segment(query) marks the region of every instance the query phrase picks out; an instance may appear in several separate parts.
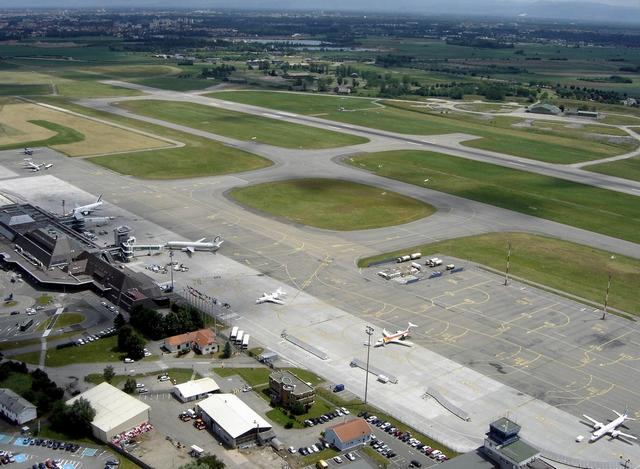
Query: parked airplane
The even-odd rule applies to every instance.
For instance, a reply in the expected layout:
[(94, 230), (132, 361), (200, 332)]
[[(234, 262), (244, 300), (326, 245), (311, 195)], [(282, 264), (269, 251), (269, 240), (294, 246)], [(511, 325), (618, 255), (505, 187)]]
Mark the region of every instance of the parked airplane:
[(217, 236), (209, 242), (207, 242), (205, 237), (193, 242), (170, 241), (165, 244), (165, 249), (176, 250), (180, 250), (189, 254), (190, 255), (197, 251), (205, 251), (216, 252), (224, 242), (220, 236)]
[(24, 162), (25, 167), (32, 170), (32, 172), (37, 172), (43, 169), (47, 170), (53, 166), (53, 163), (35, 163), (30, 159), (25, 159)]
[(412, 346), (414, 343), (404, 340), (409, 337), (411, 328), (418, 326), (410, 322), (409, 322), (406, 330), (399, 330), (394, 333), (390, 333), (384, 328), (382, 332), (384, 336), (373, 345), (376, 347), (384, 346), (389, 343), (392, 343), (407, 346)]
[(103, 204), (102, 199), (102, 195), (101, 193), (96, 202), (82, 206), (76, 207), (73, 210), (71, 214), (75, 216), (78, 212), (83, 215), (88, 215), (94, 211), (98, 210)]
[(33, 149), (26, 147), (25, 149), (24, 147), (23, 153), (26, 155), (33, 155)]
[(622, 432), (616, 429), (623, 425), (625, 421), (630, 420), (635, 420), (635, 419), (628, 417), (627, 409), (623, 414), (613, 411), (618, 417), (607, 424), (604, 424), (588, 416), (583, 414), (583, 417), (591, 422), (595, 431), (592, 432), (590, 439), (591, 442), (595, 442), (604, 435), (609, 434), (614, 438), (619, 437), (628, 438), (636, 440), (639, 438)]
[(267, 302), (283, 305), (284, 303), (283, 298), (286, 296), (286, 292), (282, 288), (278, 288), (276, 291), (270, 294), (265, 293), (260, 297), (256, 300), (256, 304), (261, 304)]

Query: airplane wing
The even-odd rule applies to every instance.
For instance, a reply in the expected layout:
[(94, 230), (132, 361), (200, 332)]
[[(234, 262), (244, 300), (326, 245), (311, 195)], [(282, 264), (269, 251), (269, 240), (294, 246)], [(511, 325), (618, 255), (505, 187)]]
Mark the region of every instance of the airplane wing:
[(384, 337), (387, 337), (391, 335), (387, 330), (383, 328), (382, 333)]
[(615, 437), (623, 437), (623, 438), (636, 440), (639, 439), (635, 436), (621, 432), (616, 430), (612, 432), (612, 436)]
[(205, 238), (202, 238), (194, 242), (196, 243), (200, 243), (205, 241), (206, 240), (206, 236)]
[(186, 252), (193, 253), (195, 252), (195, 250), (192, 246), (188, 246), (186, 247), (185, 248)]
[(268, 301), (271, 301), (273, 303), (277, 304), (284, 305), (284, 301), (274, 298), (273, 298)]
[(596, 429), (600, 428), (604, 425), (602, 423), (584, 414), (583, 413), (583, 418), (584, 418), (590, 421)]
[(410, 347), (414, 345), (412, 342), (406, 340), (392, 339), (394, 340), (389, 340), (388, 343), (391, 343), (405, 346)]

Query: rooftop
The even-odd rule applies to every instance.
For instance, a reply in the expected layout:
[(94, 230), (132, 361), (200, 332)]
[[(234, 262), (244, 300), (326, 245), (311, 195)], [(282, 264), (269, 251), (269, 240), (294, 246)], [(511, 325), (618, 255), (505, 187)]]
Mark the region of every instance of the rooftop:
[(179, 390), (180, 394), (186, 398), (190, 398), (190, 397), (217, 391), (220, 389), (216, 382), (212, 378), (207, 377), (196, 380), (188, 381), (184, 383), (176, 385), (175, 388)]
[(494, 463), (485, 456), (481, 451), (477, 450), (463, 454), (443, 463), (439, 466), (443, 469), (493, 469), (496, 467)]
[(267, 430), (271, 429), (271, 425), (239, 398), (233, 394), (218, 394), (210, 397), (199, 403), (198, 407), (214, 419), (232, 438), (236, 438), (248, 432), (257, 428), (261, 430)]
[(526, 461), (531, 458), (541, 453), (540, 451), (530, 445), (526, 443), (522, 440), (519, 439), (514, 442), (497, 449), (495, 450), (511, 460), (520, 463)]
[(22, 397), (20, 396), (10, 389), (6, 388), (0, 388), (0, 404), (4, 407), (8, 409), (13, 413), (17, 415), (26, 409), (31, 408), (35, 408), (36, 406)]
[(210, 329), (206, 328), (195, 331), (170, 337), (165, 339), (165, 343), (169, 345), (176, 346), (185, 343), (195, 343), (200, 346), (205, 346), (212, 343), (216, 341), (215, 333)]
[(312, 387), (292, 373), (288, 371), (277, 371), (270, 374), (269, 378), (275, 381), (284, 385), (293, 386), (293, 394), (304, 394), (315, 391)]
[(347, 442), (361, 437), (367, 434), (371, 433), (371, 429), (365, 420), (361, 418), (356, 418), (341, 424), (330, 427), (342, 442)]
[(88, 400), (96, 412), (92, 425), (107, 433), (115, 427), (128, 420), (132, 417), (151, 408), (148, 405), (105, 382), (102, 383), (67, 401), (67, 404), (70, 405), (81, 397)]

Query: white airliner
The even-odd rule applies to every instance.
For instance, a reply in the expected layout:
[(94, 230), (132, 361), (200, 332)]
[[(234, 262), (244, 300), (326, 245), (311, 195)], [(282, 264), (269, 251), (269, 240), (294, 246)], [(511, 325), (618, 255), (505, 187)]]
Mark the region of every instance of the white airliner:
[(410, 322), (409, 322), (406, 330), (399, 330), (394, 333), (390, 333), (384, 328), (382, 332), (384, 336), (373, 345), (376, 347), (384, 346), (389, 343), (397, 344), (407, 346), (412, 346), (414, 343), (404, 340), (409, 337), (411, 328), (417, 327), (418, 326)]
[(94, 211), (98, 210), (103, 204), (102, 199), (102, 194), (96, 199), (96, 202), (82, 206), (76, 207), (73, 210), (71, 214), (75, 215), (80, 212), (82, 215), (88, 215)]
[(593, 425), (594, 430), (591, 435), (590, 441), (594, 442), (606, 434), (610, 434), (613, 438), (620, 437), (638, 440), (635, 436), (621, 432), (616, 428), (622, 425), (628, 420), (636, 420), (633, 418), (628, 417), (627, 410), (623, 414), (613, 411), (618, 417), (607, 424), (604, 424), (588, 416), (583, 414), (584, 418), (590, 421)]
[(25, 159), (24, 164), (26, 168), (30, 169), (34, 172), (37, 172), (43, 169), (47, 170), (53, 166), (53, 163), (35, 163), (29, 159)]
[(286, 295), (286, 292), (279, 287), (276, 291), (270, 294), (265, 293), (260, 297), (256, 300), (256, 304), (261, 304), (267, 302), (283, 305), (284, 303), (283, 299)]
[(190, 255), (197, 251), (203, 251), (216, 252), (224, 242), (220, 236), (217, 236), (209, 242), (207, 242), (205, 237), (193, 242), (170, 241), (165, 244), (165, 248), (172, 250), (180, 250), (187, 253)]

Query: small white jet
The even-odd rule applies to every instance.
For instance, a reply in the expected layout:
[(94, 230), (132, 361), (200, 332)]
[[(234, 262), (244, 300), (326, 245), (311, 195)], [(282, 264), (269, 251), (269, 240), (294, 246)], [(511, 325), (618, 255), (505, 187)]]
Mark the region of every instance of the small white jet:
[(29, 159), (25, 159), (24, 162), (25, 167), (29, 169), (33, 172), (37, 172), (43, 169), (46, 170), (52, 167), (53, 167), (53, 163), (35, 163), (31, 160)]
[(604, 424), (588, 416), (583, 414), (584, 418), (590, 421), (593, 425), (594, 430), (591, 435), (590, 442), (595, 442), (604, 435), (609, 434), (614, 438), (619, 437), (637, 440), (637, 437), (617, 430), (618, 427), (623, 425), (626, 420), (636, 420), (629, 417), (626, 409), (623, 414), (613, 411), (618, 417), (606, 424)]
[(399, 330), (394, 333), (389, 333), (386, 329), (382, 329), (383, 337), (377, 341), (374, 345), (376, 347), (384, 346), (390, 343), (406, 346), (412, 347), (413, 343), (404, 339), (410, 336), (410, 329), (418, 326), (410, 322), (409, 321), (407, 329), (403, 330)]
[(103, 204), (102, 199), (102, 195), (101, 193), (95, 202), (87, 205), (79, 206), (74, 208), (71, 214), (75, 216), (75, 215), (79, 213), (83, 215), (88, 215), (94, 211), (98, 210)]
[(270, 294), (265, 293), (260, 297), (256, 300), (256, 304), (261, 304), (267, 302), (283, 305), (284, 303), (283, 298), (286, 296), (286, 292), (282, 288), (278, 288), (276, 291)]

